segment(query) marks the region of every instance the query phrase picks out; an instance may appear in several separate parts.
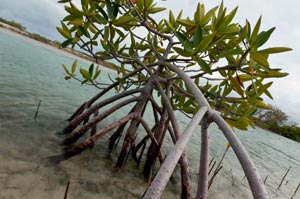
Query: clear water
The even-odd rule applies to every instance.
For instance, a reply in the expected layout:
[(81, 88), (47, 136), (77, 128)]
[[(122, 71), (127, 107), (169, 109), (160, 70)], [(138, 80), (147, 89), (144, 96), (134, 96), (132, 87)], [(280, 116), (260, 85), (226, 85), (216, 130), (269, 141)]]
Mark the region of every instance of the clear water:
[[(61, 130), (65, 124), (64, 120), (84, 101), (95, 94), (97, 90), (91, 87), (83, 86), (74, 81), (65, 81), (61, 63), (70, 65), (74, 59), (61, 51), (24, 38), (0, 28), (0, 198), (6, 199), (33, 198), (63, 198), (67, 182), (70, 181), (69, 198), (81, 199), (86, 198), (140, 198), (147, 184), (141, 177), (140, 171), (134, 169), (134, 165), (129, 165), (122, 171), (118, 171), (113, 168), (113, 163), (106, 158), (107, 139), (99, 140), (95, 148), (69, 160), (65, 161), (58, 165), (48, 164), (47, 157), (59, 154), (62, 148), (58, 144), (59, 139), (54, 132)], [(291, 198), (300, 180), (300, 144), (261, 129), (251, 129), (247, 132), (235, 131), (247, 148), (263, 179), (268, 176), (266, 184), (271, 198)], [(233, 152), (229, 149), (223, 164), (223, 168), (210, 189), (210, 198), (252, 198), (247, 183), (243, 178), (243, 172)], [(199, 131), (196, 131), (188, 147), (188, 156), (190, 161), (191, 175), (193, 182), (197, 181), (200, 141)], [(224, 137), (216, 127), (212, 126), (210, 130), (210, 138), (211, 156), (219, 160), (223, 153), (227, 143)], [(170, 184), (162, 198), (179, 198), (180, 190), (177, 185)], [(280, 189), (275, 191), (285, 173), (291, 165), (291, 169)], [(33, 119), (40, 99), (41, 103), (37, 121)], [(187, 120), (179, 114), (180, 123), (184, 129)], [(101, 78), (108, 81), (107, 72), (103, 71)], [(87, 62), (80, 60), (80, 66), (89, 66)], [(300, 198), (300, 192), (294, 198)]]

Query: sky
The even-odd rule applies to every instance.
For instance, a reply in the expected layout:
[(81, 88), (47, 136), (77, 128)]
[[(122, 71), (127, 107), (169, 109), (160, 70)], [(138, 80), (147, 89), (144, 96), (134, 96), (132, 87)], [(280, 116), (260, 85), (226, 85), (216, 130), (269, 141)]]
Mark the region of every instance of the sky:
[[(224, 4), (230, 11), (238, 5), (239, 9), (233, 22), (244, 24), (247, 18), (254, 27), (258, 18), (262, 15), (262, 30), (267, 30), (273, 27), (277, 27), (265, 47), (278, 46), (283, 46), (293, 48), (293, 51), (281, 54), (275, 54), (270, 57), (270, 66), (273, 68), (282, 68), (284, 72), (291, 74), (285, 78), (275, 79), (270, 91), (274, 99), (272, 100), (265, 98), (266, 102), (278, 107), (286, 113), (290, 117), (289, 119), (300, 124), (300, 42), (300, 14), (299, 9), (300, 5), (300, 1), (292, 0), (279, 1), (265, 0), (253, 0), (249, 1), (241, 0), (224, 0)], [(54, 40), (63, 41), (63, 39), (56, 30), (56, 26), (59, 26), (60, 22), (66, 14), (62, 4), (58, 4), (56, 0), (28, 0), (24, 1), (16, 0), (1, 0), (0, 9), (0, 17), (10, 20), (14, 20), (24, 25), (28, 31), (40, 34)], [(173, 10), (174, 13), (178, 13), (182, 8), (184, 16), (192, 16), (199, 0), (183, 0), (174, 2), (174, 0), (157, 0), (156, 2), (162, 7)], [(201, 3), (204, 3), (207, 9), (217, 6), (221, 1), (202, 0)], [(168, 17), (168, 13), (166, 10), (165, 17)], [(78, 3), (81, 2), (78, 0), (72, 0)]]

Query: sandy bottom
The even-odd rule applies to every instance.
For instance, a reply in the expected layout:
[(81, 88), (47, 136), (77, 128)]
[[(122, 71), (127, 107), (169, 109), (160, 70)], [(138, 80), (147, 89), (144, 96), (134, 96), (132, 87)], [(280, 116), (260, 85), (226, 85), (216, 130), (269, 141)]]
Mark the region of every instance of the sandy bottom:
[[(141, 169), (137, 169), (135, 165), (130, 161), (123, 170), (117, 170), (114, 166), (116, 159), (107, 157), (107, 137), (98, 141), (93, 150), (88, 150), (77, 156), (57, 164), (53, 164), (49, 157), (61, 154), (63, 148), (58, 144), (61, 139), (55, 132), (62, 129), (65, 124), (64, 119), (65, 111), (63, 115), (46, 112), (41, 112), (37, 121), (34, 121), (32, 115), (35, 106), (28, 104), (20, 104), (28, 107), (23, 111), (19, 104), (14, 104), (14, 108), (9, 107), (3, 108), (0, 112), (1, 117), (0, 122), (0, 199), (52, 199), (63, 198), (68, 182), (70, 182), (68, 198), (77, 199), (124, 199), (141, 198), (147, 186), (141, 174)], [(248, 184), (237, 171), (238, 167), (235, 170), (231, 171), (225, 166), (217, 176), (209, 192), (209, 198), (214, 199), (225, 199), (252, 198)], [(178, 172), (175, 176), (177, 184), (170, 183), (164, 193), (163, 198), (167, 199), (180, 198), (180, 178)], [(192, 190), (193, 196), (195, 195), (197, 178), (197, 163), (191, 159), (191, 177), (193, 182)], [(280, 189), (278, 193), (270, 193), (272, 198), (286, 198), (286, 193), (282, 193)], [(228, 156), (233, 155), (231, 150)]]
[[(130, 164), (122, 170), (115, 170), (113, 160), (108, 159), (106, 154), (105, 143), (98, 143), (93, 150), (89, 150), (84, 152), (80, 155), (57, 164), (53, 164), (49, 157), (60, 154), (62, 149), (58, 144), (59, 139), (52, 130), (48, 135), (44, 131), (47, 126), (41, 125), (45, 120), (40, 122), (28, 121), (27, 126), (26, 125), (21, 128), (18, 124), (14, 125), (11, 121), (2, 122), (0, 128), (1, 133), (0, 140), (0, 199), (25, 199), (29, 198), (38, 199), (52, 199), (63, 198), (68, 182), (70, 182), (68, 194), (68, 198), (77, 199), (92, 199), (96, 198), (111, 199), (119, 198), (120, 199), (141, 198), (147, 185), (141, 176), (140, 172), (134, 168), (135, 166)], [(170, 186), (164, 195), (164, 198), (177, 198), (175, 186)], [(6, 131), (10, 129), (10, 134)], [(16, 132), (12, 132), (14, 128)]]

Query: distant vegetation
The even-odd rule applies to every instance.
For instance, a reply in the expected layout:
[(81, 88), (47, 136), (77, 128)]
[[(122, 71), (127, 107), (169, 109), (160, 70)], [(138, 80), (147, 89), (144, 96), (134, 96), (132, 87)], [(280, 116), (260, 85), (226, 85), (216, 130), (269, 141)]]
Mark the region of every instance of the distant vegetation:
[(36, 33), (30, 33), (30, 37), (33, 39), (43, 42), (48, 44), (52, 44), (50, 45), (54, 44), (52, 41), (41, 35)]
[(13, 21), (9, 21), (0, 17), (0, 22), (2, 22), (14, 27), (18, 28), (19, 30), (23, 31), (27, 30), (25, 29), (27, 28), (20, 23)]
[[(5, 20), (7, 19), (0, 18), (0, 22), (7, 24), (18, 29), (24, 32), (18, 32), (20, 33), (31, 38), (42, 42), (45, 43), (53, 45), (54, 44), (55, 46), (55, 43), (51, 41), (51, 40), (39, 34), (35, 33), (31, 33), (26, 31), (26, 27), (21, 24), (21, 23), (13, 21)], [(15, 30), (11, 29), (9, 29), (13, 31)]]
[(300, 127), (294, 122), (288, 120), (288, 117), (285, 112), (284, 112), (277, 107), (273, 106), (270, 105), (272, 109), (268, 110), (259, 110), (256, 115), (256, 124), (261, 127), (265, 129), (267, 129), (273, 132), (296, 141), (300, 142)]
[[(21, 31), (16, 31), (15, 29), (9, 28), (8, 29), (14, 32), (16, 32), (25, 36), (41, 42), (51, 45), (55, 47), (59, 47), (61, 46), (61, 42), (54, 40), (56, 41), (53, 41), (39, 34), (26, 31), (26, 27), (24, 26), (20, 23), (14, 21), (10, 21), (6, 19), (4, 19), (0, 17), (0, 22), (1, 22), (16, 28)], [(76, 55), (77, 56), (90, 61), (94, 61), (94, 59), (89, 55), (88, 55), (85, 53), (78, 51), (75, 49), (66, 48), (64, 50)], [(111, 67), (103, 61), (101, 60), (99, 60), (99, 64), (108, 67), (112, 68)], [(0, 27), (5, 27), (0, 24)]]

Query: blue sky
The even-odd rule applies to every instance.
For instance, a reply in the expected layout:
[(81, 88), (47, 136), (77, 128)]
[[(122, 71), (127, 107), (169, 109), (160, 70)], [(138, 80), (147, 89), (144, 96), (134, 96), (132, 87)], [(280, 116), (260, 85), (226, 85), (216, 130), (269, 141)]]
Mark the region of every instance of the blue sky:
[[(277, 54), (270, 57), (270, 65), (275, 68), (281, 68), (291, 74), (287, 77), (282, 79), (275, 79), (271, 89), (274, 100), (265, 99), (270, 103), (285, 111), (295, 122), (300, 123), (300, 65), (300, 41), (299, 37), (300, 33), (300, 13), (298, 8), (300, 7), (300, 1), (292, 0), (279, 1), (265, 0), (254, 0), (250, 1), (240, 0), (224, 0), (224, 5), (230, 9), (230, 10), (239, 5), (239, 9), (235, 21), (243, 24), (247, 18), (253, 25), (261, 14), (263, 17), (262, 28), (267, 30), (272, 27), (276, 27), (276, 29), (266, 46), (284, 46), (294, 48), (292, 52), (281, 54)], [(20, 22), (27, 27), (28, 31), (38, 33), (52, 39), (62, 41), (62, 37), (56, 32), (56, 26), (59, 26), (60, 20), (64, 17), (65, 13), (62, 4), (58, 4), (56, 0), (28, 0), (24, 1), (16, 0), (1, 0), (0, 9), (0, 17)], [(197, 0), (188, 0), (178, 1), (170, 0), (162, 1), (160, 0), (156, 2), (162, 6), (172, 10), (177, 14), (182, 8), (184, 15), (191, 15), (194, 11), (198, 2)], [(208, 9), (219, 4), (218, 1), (202, 0), (201, 3), (204, 3)], [(72, 1), (79, 3), (79, 0)], [(167, 17), (167, 12), (165, 12)]]

